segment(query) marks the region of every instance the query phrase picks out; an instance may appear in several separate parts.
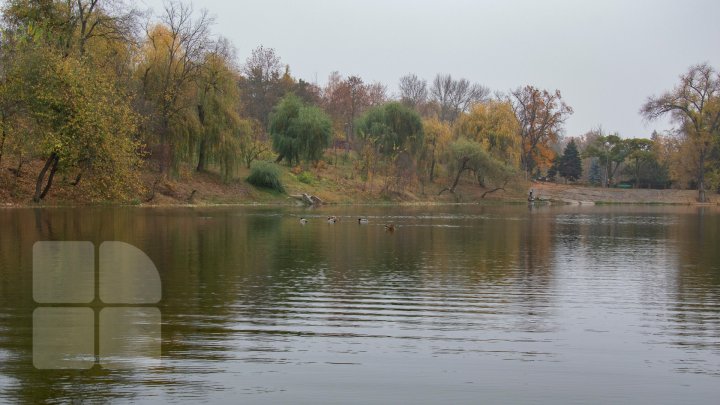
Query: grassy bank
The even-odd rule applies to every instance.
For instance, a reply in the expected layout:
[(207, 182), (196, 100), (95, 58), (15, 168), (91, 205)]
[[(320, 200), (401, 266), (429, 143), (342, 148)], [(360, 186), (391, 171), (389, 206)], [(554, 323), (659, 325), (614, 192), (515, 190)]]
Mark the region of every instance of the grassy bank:
[[(147, 168), (142, 175), (144, 190), (128, 202), (87, 200), (87, 188), (94, 185), (85, 183), (73, 185), (74, 177), (68, 174), (58, 174), (49, 193), (40, 205), (55, 206), (93, 204), (178, 205), (192, 204), (203, 205), (226, 204), (297, 204), (296, 200), (289, 196), (305, 193), (317, 196), (327, 204), (438, 203), (472, 203), (482, 201), (524, 202), (528, 184), (520, 180), (506, 186), (504, 190), (499, 190), (482, 197), (487, 190), (481, 187), (469, 176), (462, 179), (454, 194), (447, 192), (438, 194), (451, 183), (451, 179), (445, 174), (431, 182), (420, 183), (417, 179), (409, 181), (401, 187), (387, 185), (395, 180), (379, 173), (367, 180), (360, 176), (353, 160), (334, 157), (315, 166), (307, 165), (294, 167), (280, 166), (280, 178), (287, 192), (283, 193), (255, 187), (246, 181), (251, 169), (240, 167), (230, 181), (226, 181), (215, 171), (196, 172), (192, 167), (182, 167), (175, 176), (161, 177), (157, 170)], [(0, 204), (7, 206), (20, 206), (33, 205), (32, 200), (37, 175), (42, 168), (43, 162), (38, 160), (27, 163), (23, 166), (19, 176), (5, 165), (0, 170)]]
[[(238, 169), (231, 181), (224, 181), (216, 171), (196, 172), (190, 167), (182, 167), (175, 176), (161, 177), (157, 171), (149, 168), (144, 171), (142, 177), (145, 190), (129, 201), (91, 201), (87, 199), (87, 188), (94, 185), (85, 183), (74, 185), (72, 176), (60, 173), (56, 177), (52, 188), (40, 206), (57, 206), (95, 204), (124, 204), (170, 206), (176, 205), (265, 204), (298, 204), (290, 195), (305, 193), (317, 196), (327, 204), (390, 204), (505, 203), (525, 203), (528, 189), (533, 188), (537, 197), (561, 204), (676, 204), (691, 205), (697, 203), (697, 190), (654, 190), (612, 189), (550, 183), (530, 183), (518, 178), (501, 190), (483, 196), (488, 190), (479, 186), (470, 175), (462, 178), (454, 194), (447, 192), (438, 194), (453, 181), (448, 173), (443, 173), (433, 182), (408, 181), (402, 188), (386, 186), (394, 180), (379, 173), (367, 180), (360, 176), (353, 160), (334, 156), (316, 166), (308, 165), (294, 167), (280, 166), (280, 178), (287, 192), (283, 193), (255, 187), (245, 181), (251, 171), (244, 167)], [(43, 161), (26, 162), (18, 177), (14, 168), (0, 167), (0, 206), (31, 206), (37, 173), (42, 169)], [(720, 202), (717, 194), (709, 194), (711, 206)]]

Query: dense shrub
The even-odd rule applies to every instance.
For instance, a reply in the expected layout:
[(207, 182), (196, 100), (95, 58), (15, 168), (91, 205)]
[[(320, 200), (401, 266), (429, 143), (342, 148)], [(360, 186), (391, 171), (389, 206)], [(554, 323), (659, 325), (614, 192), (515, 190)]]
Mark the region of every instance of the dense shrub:
[(250, 176), (246, 179), (249, 183), (257, 187), (271, 189), (283, 193), (286, 192), (280, 180), (280, 170), (278, 166), (272, 163), (263, 161), (259, 161), (254, 163), (253, 163)]
[(297, 175), (298, 182), (299, 181), (303, 183), (311, 185), (315, 182), (315, 176), (311, 173), (307, 171), (304, 171)]

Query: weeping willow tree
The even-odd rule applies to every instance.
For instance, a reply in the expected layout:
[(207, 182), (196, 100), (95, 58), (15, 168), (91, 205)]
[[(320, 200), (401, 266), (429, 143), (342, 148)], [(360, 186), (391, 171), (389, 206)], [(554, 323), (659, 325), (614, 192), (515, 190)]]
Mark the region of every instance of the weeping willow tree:
[(466, 172), (471, 172), (481, 187), (493, 188), (485, 194), (503, 189), (509, 180), (516, 174), (518, 165), (520, 161), (521, 140), (520, 133), (520, 125), (509, 102), (491, 101), (477, 104), (468, 113), (460, 117), (455, 128), (457, 140), (451, 144), (450, 149), (451, 160), (455, 173), (453, 184), (441, 192), (446, 191), (455, 192), (462, 174)]
[(214, 48), (206, 54), (204, 60), (197, 83), (196, 107), (199, 126), (195, 142), (191, 142), (196, 152), (197, 164), (195, 169), (199, 172), (205, 171), (210, 163), (214, 163), (219, 166), (225, 180), (230, 179), (240, 159), (241, 138), (249, 136), (248, 123), (239, 117), (239, 92), (237, 84), (238, 74), (232, 63), (232, 56), (233, 52), (227, 40), (221, 39), (214, 44)]
[(390, 102), (370, 109), (357, 121), (357, 131), (363, 141), (373, 140), (382, 155), (392, 155), (400, 151), (408, 151), (414, 155), (422, 149), (424, 138), (422, 119), (418, 113), (398, 102)]
[(521, 142), (520, 131), (520, 125), (512, 109), (512, 105), (508, 102), (496, 101), (490, 101), (474, 105), (469, 113), (461, 115), (455, 128), (456, 138), (463, 137), (480, 143), (485, 151), (498, 160), (512, 166), (517, 166), (520, 161)]
[(508, 181), (516, 174), (516, 168), (493, 156), (482, 143), (464, 138), (461, 138), (451, 144), (450, 148), (451, 160), (451, 168), (454, 169), (455, 175), (452, 185), (440, 191), (439, 195), (446, 191), (453, 193), (455, 192), (463, 173), (470, 172), (481, 187), (487, 188), (493, 186), (492, 189), (483, 194), (483, 198), (488, 194), (499, 190), (503, 190)]
[(269, 128), (271, 135), (273, 148), (279, 155), (275, 162), (286, 160), (291, 164), (296, 161), (299, 165), (301, 160), (316, 162), (321, 158), (325, 148), (329, 147), (332, 131), (332, 122), (327, 114), (318, 107), (305, 105), (296, 95), (291, 93), (282, 98), (271, 114)]
[(140, 92), (143, 103), (143, 112), (147, 119), (147, 142), (152, 145), (163, 175), (168, 175), (170, 167), (177, 171), (182, 156), (177, 155), (179, 151), (186, 152), (190, 146), (187, 142), (192, 136), (191, 128), (196, 104), (194, 100), (197, 94), (198, 82), (201, 82), (205, 69), (205, 62), (213, 59), (208, 57), (208, 49), (213, 49), (213, 44), (210, 38), (210, 27), (213, 21), (204, 10), (194, 20), (192, 7), (183, 3), (167, 2), (164, 6), (164, 12), (160, 23), (150, 28), (147, 33), (147, 37), (141, 48), (136, 73), (141, 86)]
[(362, 172), (364, 176), (369, 179), (375, 176), (375, 169), (382, 174), (383, 184), (381, 191), (384, 195), (389, 195), (403, 192), (405, 188), (417, 180), (417, 157), (423, 152), (424, 140), (423, 124), (419, 113), (404, 104), (397, 102), (389, 102), (369, 109), (359, 120), (356, 125), (363, 165)]

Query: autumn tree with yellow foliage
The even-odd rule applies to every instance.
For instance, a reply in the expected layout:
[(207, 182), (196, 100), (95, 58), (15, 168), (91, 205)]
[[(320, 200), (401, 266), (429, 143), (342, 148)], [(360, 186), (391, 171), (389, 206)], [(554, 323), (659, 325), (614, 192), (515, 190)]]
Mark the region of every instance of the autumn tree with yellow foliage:
[(469, 113), (460, 117), (455, 127), (456, 138), (462, 137), (480, 143), (484, 150), (496, 159), (512, 166), (517, 166), (520, 160), (521, 148), (520, 126), (510, 103), (505, 101), (490, 101), (474, 105)]
[(496, 186), (491, 192), (503, 189), (514, 174), (520, 157), (520, 126), (509, 102), (505, 101), (487, 101), (487, 102), (475, 104), (469, 113), (460, 116), (455, 127), (456, 140), (450, 146), (453, 165), (456, 174), (452, 185), (444, 190), (454, 193), (458, 185), (462, 174), (467, 171), (471, 172), (481, 186), (486, 187), (492, 182)]
[(199, 125), (191, 99), (195, 90), (195, 84), (202, 73), (203, 62), (206, 57), (206, 51), (210, 46), (210, 27), (212, 20), (206, 11), (202, 11), (194, 21), (192, 7), (183, 3), (167, 2), (161, 22), (147, 28), (147, 37), (142, 48), (137, 74), (141, 83), (141, 96), (145, 104), (145, 112), (148, 123), (153, 130), (149, 133), (157, 136), (158, 147), (156, 151), (159, 158), (161, 173), (166, 175), (172, 166), (177, 167), (178, 161), (177, 153), (186, 143), (183, 138), (188, 138)]
[(421, 161), (425, 164), (420, 165), (427, 173), (427, 177), (430, 182), (433, 182), (436, 176), (436, 167), (440, 159), (446, 155), (448, 146), (452, 140), (452, 130), (450, 126), (447, 122), (442, 121), (435, 117), (423, 119), (422, 124), (424, 135), (424, 142)]
[[(139, 172), (141, 147), (137, 141), (139, 117), (134, 109), (122, 76), (125, 71), (107, 68), (98, 61), (114, 67), (122, 63), (107, 63), (115, 60), (107, 50), (117, 48), (125, 39), (119, 37), (127, 31), (135, 19), (121, 1), (99, 3), (95, 1), (33, 3), (18, 0), (9, 2), (4, 9), (3, 19), (8, 23), (3, 32), (2, 100), (14, 99), (13, 103), (3, 103), (3, 122), (18, 124), (22, 131), (10, 131), (14, 138), (9, 141), (19, 150), (20, 168), (24, 154), (46, 161), (37, 176), (33, 200), (38, 202), (46, 197), (58, 172), (75, 177), (71, 185), (82, 188), (84, 196), (99, 200), (124, 200), (136, 195), (140, 189)], [(119, 59), (127, 53), (117, 53)]]
[[(649, 120), (653, 120), (668, 114), (678, 126), (678, 132), (684, 139), (680, 149), (686, 154), (685, 164), (690, 166), (698, 191), (698, 201), (706, 203), (707, 176), (709, 172), (714, 179), (713, 174), (720, 172), (718, 168), (718, 158), (713, 156), (720, 146), (720, 73), (706, 63), (690, 67), (687, 73), (680, 77), (680, 84), (673, 89), (658, 96), (650, 97), (641, 109), (641, 113)], [(718, 183), (712, 185), (718, 188)]]
[(564, 102), (558, 89), (553, 93), (529, 85), (512, 91), (509, 98), (516, 116), (520, 124), (521, 150), (520, 162), (526, 178), (533, 172), (549, 168), (555, 155), (551, 148), (552, 144), (558, 142), (562, 132), (564, 123), (574, 110)]

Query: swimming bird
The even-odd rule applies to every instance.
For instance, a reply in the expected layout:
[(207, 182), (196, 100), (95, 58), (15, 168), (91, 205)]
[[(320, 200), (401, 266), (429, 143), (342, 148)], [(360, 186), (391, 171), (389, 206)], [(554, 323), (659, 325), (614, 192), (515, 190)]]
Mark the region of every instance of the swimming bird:
[(368, 224), (369, 222), (367, 218), (358, 218), (358, 224)]
[(339, 221), (339, 220), (340, 219), (335, 216), (331, 216), (327, 218), (328, 225), (329, 224), (333, 224)]
[(395, 225), (393, 224), (385, 224), (385, 230), (389, 232), (394, 232), (395, 228)]
[(300, 223), (303, 225), (307, 224), (308, 220), (305, 218), (300, 218)]

